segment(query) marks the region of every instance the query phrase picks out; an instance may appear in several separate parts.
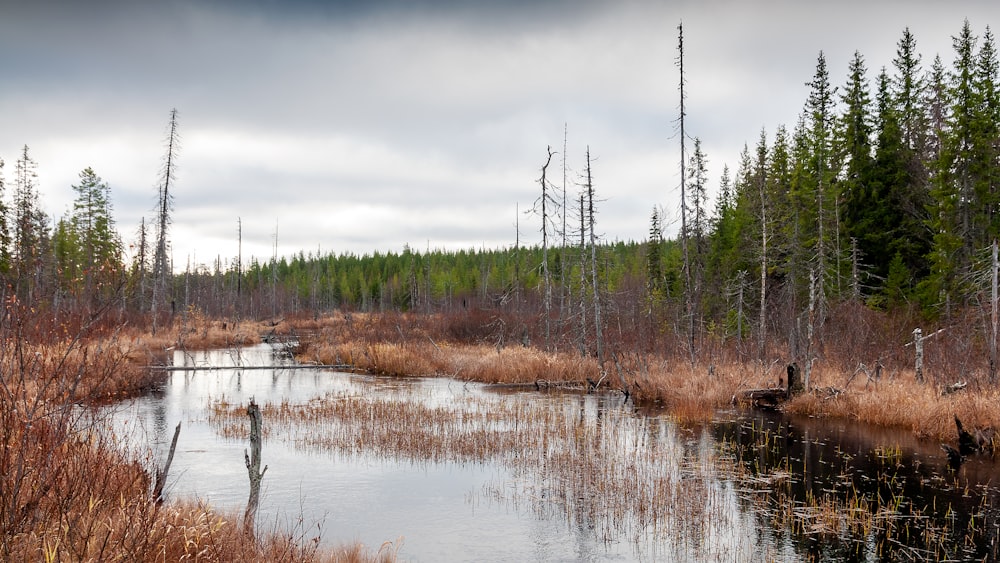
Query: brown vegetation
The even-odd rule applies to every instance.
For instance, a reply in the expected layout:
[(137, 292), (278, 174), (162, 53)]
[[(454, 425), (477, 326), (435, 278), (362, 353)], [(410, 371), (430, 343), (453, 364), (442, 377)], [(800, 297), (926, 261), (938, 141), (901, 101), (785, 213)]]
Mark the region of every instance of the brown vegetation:
[(391, 545), (374, 554), (357, 545), (332, 551), (320, 548), (318, 539), (300, 531), (275, 530), (256, 536), (247, 536), (236, 515), (220, 513), (193, 500), (159, 505), (152, 497), (150, 476), (156, 461), (143, 454), (128, 451), (93, 415), (92, 405), (138, 392), (154, 383), (155, 374), (141, 366), (162, 362), (164, 353), (172, 346), (197, 344), (203, 346), (231, 345), (259, 341), (260, 326), (246, 322), (238, 331), (195, 316), (190, 324), (175, 323), (173, 331), (162, 331), (154, 338), (126, 325), (114, 323), (100, 316), (49, 316), (20, 305), (15, 299), (6, 299), (0, 312), (0, 536), (0, 559), (7, 561), (90, 561), (113, 560), (156, 561), (390, 561), (396, 559)]
[[(710, 542), (700, 545), (705, 527), (726, 526), (725, 504), (717, 500), (712, 483), (720, 466), (730, 467), (713, 448), (688, 449), (674, 437), (675, 427), (664, 420), (634, 416), (615, 399), (567, 395), (564, 400), (547, 401), (519, 393), (468, 394), (441, 404), (429, 404), (419, 386), (402, 386), (383, 393), (359, 393), (353, 388), (295, 404), (286, 401), (260, 405), (270, 430), (269, 439), (285, 441), (303, 449), (410, 462), (496, 463), (519, 477), (510, 482), (491, 483), (481, 492), (488, 500), (544, 512), (555, 506), (573, 524), (592, 528), (604, 541), (681, 538), (709, 553), (712, 549)], [(247, 406), (214, 401), (210, 420), (224, 436), (245, 438), (249, 431), (244, 411)], [(684, 551), (675, 556), (686, 560)]]
[[(301, 361), (346, 366), (374, 374), (401, 376), (448, 376), (463, 380), (503, 384), (568, 383), (584, 388), (598, 382), (600, 389), (623, 390), (623, 383), (639, 406), (663, 408), (680, 420), (709, 420), (719, 408), (728, 407), (737, 393), (750, 388), (782, 386), (786, 364), (778, 353), (766, 363), (745, 356), (734, 343), (706, 340), (704, 358), (692, 366), (684, 354), (633, 352), (613, 354), (602, 369), (594, 356), (582, 356), (571, 348), (548, 351), (520, 345), (509, 327), (531, 324), (473, 310), (453, 315), (374, 314), (350, 313), (311, 319), (303, 325), (305, 338), (298, 357)], [(955, 414), (973, 428), (1000, 428), (1000, 410), (992, 407), (1000, 397), (1000, 389), (986, 382), (981, 368), (971, 364), (961, 327), (952, 327), (927, 346), (925, 358), (926, 382), (916, 382), (912, 364), (912, 349), (906, 349), (908, 327), (917, 321), (881, 316), (862, 307), (834, 312), (843, 317), (835, 326), (846, 327), (836, 332), (832, 326), (822, 355), (814, 360), (809, 392), (781, 406), (789, 412), (847, 418), (873, 424), (908, 428), (920, 437), (938, 440), (953, 439)], [(959, 379), (973, 380), (975, 388), (944, 396), (941, 389)], [(618, 343), (616, 349), (631, 350), (629, 338)]]

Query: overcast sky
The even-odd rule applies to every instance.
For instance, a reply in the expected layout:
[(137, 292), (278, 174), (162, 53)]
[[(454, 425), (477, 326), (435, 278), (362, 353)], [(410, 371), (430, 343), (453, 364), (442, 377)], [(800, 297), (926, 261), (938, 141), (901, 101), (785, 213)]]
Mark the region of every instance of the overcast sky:
[[(156, 2), (113, 0), (52, 2), (0, 0), (0, 156), (10, 193), (20, 148), (27, 144), (38, 168), (43, 206), (55, 218), (68, 210), (80, 171), (89, 166), (110, 184), (118, 227), (129, 245), (142, 218), (152, 219), (170, 109), (177, 108), (182, 146), (177, 163), (171, 240), (176, 267), (237, 255), (237, 219), (243, 220), (243, 256), (271, 257), (277, 235), (277, 253), (401, 251), (406, 244), (418, 250), (511, 247), (519, 221), (522, 244), (540, 243), (539, 219), (524, 214), (539, 196), (538, 180), (548, 144), (561, 153), (567, 126), (570, 197), (575, 196), (588, 145), (599, 203), (598, 230), (609, 240), (644, 240), (653, 206), (660, 206), (676, 224), (680, 175), (677, 25), (684, 22), (687, 134), (701, 139), (710, 164), (710, 188), (714, 196), (724, 163), (734, 172), (741, 147), (783, 123), (791, 130), (803, 108), (820, 50), (826, 54), (832, 85), (843, 85), (855, 49), (864, 56), (872, 83), (883, 64), (889, 68), (904, 27), (914, 32), (925, 70), (938, 53), (949, 67), (953, 59), (951, 40), (967, 17), (976, 35), (1000, 23), (1000, 5), (995, 1), (867, 1), (588, 1), (584, 0), (432, 1), (163, 0)], [(554, 158), (556, 184), (562, 187), (561, 154)]]

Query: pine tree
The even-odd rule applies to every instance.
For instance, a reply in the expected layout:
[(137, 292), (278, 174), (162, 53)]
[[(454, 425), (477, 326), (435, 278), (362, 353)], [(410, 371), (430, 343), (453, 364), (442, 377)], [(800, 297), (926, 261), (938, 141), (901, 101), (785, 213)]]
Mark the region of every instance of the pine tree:
[(651, 215), (649, 237), (646, 243), (646, 287), (651, 310), (663, 297), (664, 287), (664, 276), (662, 260), (663, 244), (663, 239), (661, 222), (657, 208), (654, 207)]
[(13, 261), (15, 282), (20, 298), (30, 301), (36, 298), (36, 289), (39, 289), (46, 256), (48, 236), (47, 227), (48, 221), (47, 217), (40, 207), (37, 183), (37, 163), (30, 157), (28, 145), (25, 145), (17, 162), (15, 172), (14, 211)]
[(836, 229), (836, 210), (837, 200), (834, 182), (838, 172), (834, 157), (834, 99), (837, 88), (831, 87), (824, 52), (819, 53), (814, 79), (806, 84), (811, 88), (806, 104), (808, 132), (809, 161), (807, 167), (806, 185), (801, 186), (811, 192), (815, 203), (815, 263), (813, 267), (816, 273), (818, 314), (821, 319), (824, 315), (830, 269), (839, 235)]
[(691, 272), (691, 295), (693, 323), (696, 328), (701, 322), (702, 316), (701, 303), (705, 282), (705, 272), (708, 250), (709, 219), (706, 207), (708, 202), (707, 187), (708, 182), (707, 171), (708, 158), (703, 151), (700, 138), (696, 137), (688, 168), (690, 173), (687, 192), (690, 217), (688, 224), (689, 233), (687, 237), (689, 244), (689, 265)]
[(80, 263), (84, 266), (82, 273), (85, 298), (90, 298), (103, 285), (112, 290), (121, 273), (121, 243), (114, 225), (109, 185), (88, 167), (79, 174), (80, 182), (72, 187), (75, 193), (70, 225), (79, 246)]
[(924, 145), (927, 132), (927, 116), (923, 107), (923, 98), (925, 90), (925, 83), (921, 69), (921, 57), (917, 50), (915, 38), (907, 26), (897, 45), (896, 57), (892, 60), (896, 71), (892, 81), (892, 95), (903, 140), (906, 146), (917, 154), (921, 154), (921, 149)]
[[(845, 155), (845, 169), (840, 185), (843, 203), (845, 228), (847, 234), (855, 243), (854, 247), (865, 258), (870, 257), (873, 245), (868, 243), (874, 228), (878, 234), (884, 231), (880, 226), (880, 217), (886, 210), (879, 208), (879, 198), (876, 193), (878, 179), (873, 175), (871, 102), (864, 61), (860, 53), (856, 52), (850, 63), (848, 82), (841, 99), (845, 109), (840, 119), (840, 145)], [(852, 297), (857, 300), (861, 296), (857, 277), (859, 253), (852, 252)]]
[(998, 60), (995, 42), (989, 26), (981, 38), (981, 44), (976, 60), (973, 78), (973, 87), (975, 103), (973, 130), (972, 134), (974, 149), (972, 169), (976, 184), (976, 193), (980, 204), (983, 235), (978, 241), (976, 248), (980, 249), (988, 245), (1000, 235), (1000, 214), (997, 209), (1000, 205), (1000, 90), (998, 90)]

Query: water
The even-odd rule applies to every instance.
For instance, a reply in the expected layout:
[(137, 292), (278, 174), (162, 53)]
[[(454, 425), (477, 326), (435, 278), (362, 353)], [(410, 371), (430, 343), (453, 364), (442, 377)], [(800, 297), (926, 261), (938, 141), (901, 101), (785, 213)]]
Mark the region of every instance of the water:
[[(379, 444), (374, 422), (362, 425), (365, 439), (360, 450), (323, 446), (345, 430), (331, 418), (314, 425), (283, 424), (265, 415), (262, 496), (257, 520), (259, 529), (281, 528), (332, 545), (359, 541), (374, 549), (389, 541), (405, 561), (729, 561), (796, 560), (862, 561), (996, 557), (999, 495), (993, 484), (1000, 473), (992, 460), (973, 459), (956, 472), (948, 468), (938, 445), (917, 442), (906, 432), (740, 411), (722, 412), (714, 423), (692, 428), (677, 427), (665, 413), (640, 413), (617, 396), (503, 391), (442, 378), (391, 379), (323, 370), (293, 370), (266, 345), (238, 350), (175, 354), (174, 364), (205, 369), (170, 372), (159, 391), (109, 408), (117, 431), (151, 450), (154, 459), (163, 461), (177, 422), (183, 426), (167, 486), (168, 499), (199, 499), (219, 509), (241, 514), (250, 491), (244, 459), (246, 438), (225, 438), (227, 422), (212, 416), (211, 404), (245, 405), (252, 397), (260, 405), (376, 399), (459, 415), (460, 423), (434, 432), (448, 434), (478, 433), (497, 443), (525, 433), (547, 435), (541, 445), (525, 441), (481, 455), (400, 452)], [(483, 417), (509, 411), (515, 417), (482, 423)], [(406, 431), (389, 430), (388, 438), (405, 438)], [(425, 442), (438, 437), (433, 433), (421, 435)], [(239, 369), (267, 365), (274, 369)]]

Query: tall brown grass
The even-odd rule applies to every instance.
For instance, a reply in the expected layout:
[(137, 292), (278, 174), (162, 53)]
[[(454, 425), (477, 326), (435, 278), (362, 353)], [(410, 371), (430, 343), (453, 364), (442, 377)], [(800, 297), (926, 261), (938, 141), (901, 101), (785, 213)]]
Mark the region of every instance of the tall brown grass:
[[(517, 323), (501, 319), (491, 321), (480, 312), (455, 315), (371, 314), (361, 313), (336, 314), (309, 321), (309, 335), (298, 359), (308, 362), (349, 366), (371, 373), (396, 376), (437, 375), (488, 383), (527, 384), (544, 381), (572, 383), (582, 388), (599, 381), (601, 389), (628, 391), (640, 406), (664, 408), (678, 419), (694, 421), (708, 420), (743, 390), (782, 385), (788, 360), (772, 352), (765, 363), (706, 338), (698, 361), (692, 365), (685, 353), (612, 352), (602, 367), (592, 355), (583, 356), (571, 349), (548, 351), (521, 345), (503, 329)], [(957, 325), (926, 342), (926, 381), (916, 382), (912, 366), (912, 350), (905, 346), (916, 319), (905, 317), (881, 317), (868, 309), (846, 305), (834, 311), (820, 357), (815, 360), (811, 378), (812, 391), (783, 406), (791, 412), (848, 418), (875, 424), (908, 428), (920, 437), (937, 440), (955, 439), (954, 415), (974, 427), (1000, 429), (1000, 410), (988, 407), (1000, 391), (970, 365), (964, 338), (970, 335)], [(943, 386), (961, 379), (972, 382), (967, 391), (945, 397), (941, 393)], [(880, 379), (870, 379), (862, 367), (872, 374), (876, 363), (883, 366)], [(628, 350), (620, 343), (616, 350)]]
[[(156, 382), (150, 372), (140, 367), (161, 348), (195, 339), (176, 331), (161, 333), (156, 340), (93, 315), (47, 315), (0, 294), (0, 561), (181, 561), (390, 561), (396, 559), (391, 547), (374, 554), (357, 545), (328, 551), (312, 538), (277, 530), (249, 538), (235, 517), (192, 502), (157, 504), (151, 497), (150, 470), (156, 462), (143, 453), (126, 450), (93, 416), (93, 405), (142, 390)], [(199, 333), (200, 342), (211, 346), (212, 327)], [(227, 331), (226, 343), (250, 339), (230, 338)]]

